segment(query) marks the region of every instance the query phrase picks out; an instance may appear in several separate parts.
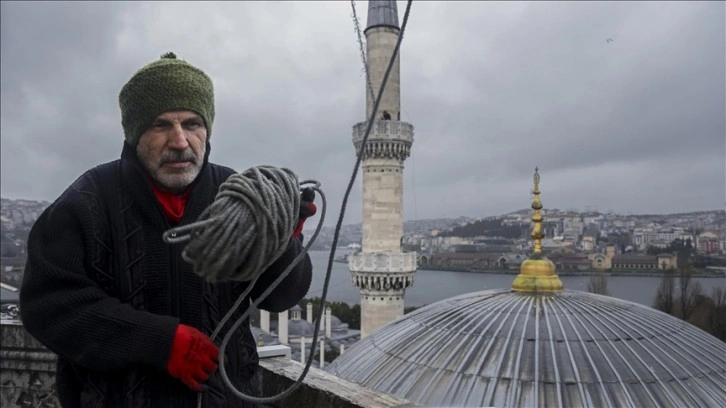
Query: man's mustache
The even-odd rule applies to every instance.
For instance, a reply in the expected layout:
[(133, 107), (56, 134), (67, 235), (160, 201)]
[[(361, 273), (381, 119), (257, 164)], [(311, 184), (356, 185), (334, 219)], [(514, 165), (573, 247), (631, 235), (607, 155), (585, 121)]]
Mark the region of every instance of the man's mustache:
[(190, 150), (188, 151), (167, 151), (163, 153), (160, 159), (160, 165), (163, 165), (169, 163), (189, 162), (196, 163), (198, 157)]

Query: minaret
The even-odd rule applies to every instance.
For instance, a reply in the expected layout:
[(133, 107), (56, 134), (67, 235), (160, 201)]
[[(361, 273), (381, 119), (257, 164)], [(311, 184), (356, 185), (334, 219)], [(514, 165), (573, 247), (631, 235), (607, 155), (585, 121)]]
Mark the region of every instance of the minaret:
[[(361, 337), (366, 337), (371, 332), (403, 315), (405, 289), (412, 285), (416, 268), (416, 252), (402, 252), (401, 244), (403, 236), (403, 162), (409, 156), (413, 138), (413, 125), (400, 121), (400, 58), (396, 58), (390, 74), (375, 118), (375, 122), (365, 146), (362, 163), (363, 195), (362, 250), (348, 258), (354, 284), (361, 289)], [(396, 1), (369, 1), (367, 26), (365, 31), (367, 47), (367, 62), (373, 94), (377, 95), (400, 33)], [(358, 155), (367, 126), (367, 121), (356, 124), (353, 128), (353, 142)], [(364, 88), (367, 101), (366, 119), (370, 118), (375, 102), (368, 87), (366, 79)]]
[(563, 290), (563, 285), (555, 270), (555, 265), (542, 254), (542, 250), (541, 241), (544, 236), (541, 225), (543, 220), (541, 213), (543, 206), (539, 198), (540, 192), (539, 188), (540, 176), (536, 167), (534, 177), (534, 188), (533, 193), (534, 197), (531, 207), (534, 211), (532, 218), (534, 224), (531, 235), (534, 241), (534, 247), (533, 254), (520, 265), (520, 273), (515, 279), (512, 286), (513, 291), (522, 292), (559, 292)]

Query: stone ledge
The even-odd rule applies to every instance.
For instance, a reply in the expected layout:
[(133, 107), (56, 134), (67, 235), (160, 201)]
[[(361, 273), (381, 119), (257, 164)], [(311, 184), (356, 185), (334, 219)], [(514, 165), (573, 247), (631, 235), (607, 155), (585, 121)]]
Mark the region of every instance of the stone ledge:
[(257, 349), (258, 355), (260, 359), (270, 358), (275, 357), (285, 357), (289, 359), (291, 358), (291, 347), (284, 345), (273, 345), (269, 346), (258, 346)]
[[(311, 367), (306, 376), (302, 385), (291, 395), (287, 398), (270, 405), (276, 407), (287, 407), (291, 406), (323, 408), (327, 407), (344, 408), (368, 408), (413, 407), (417, 406), (404, 399), (382, 393), (338, 377), (322, 370)], [(262, 391), (264, 396), (271, 396), (282, 392), (294, 383), (300, 376), (304, 368), (303, 364), (281, 357), (260, 359)]]

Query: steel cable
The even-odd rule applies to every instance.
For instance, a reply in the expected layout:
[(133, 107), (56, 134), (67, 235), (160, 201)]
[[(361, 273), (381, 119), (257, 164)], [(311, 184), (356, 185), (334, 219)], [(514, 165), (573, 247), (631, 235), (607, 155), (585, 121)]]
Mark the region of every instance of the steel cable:
[[(223, 339), (219, 351), (219, 368), (224, 382), (233, 394), (246, 401), (267, 404), (286, 398), (300, 386), (312, 365), (334, 259), (337, 244), (349, 196), (365, 151), (365, 145), (371, 132), (384, 90), (398, 54), (410, 12), (412, 0), (408, 0), (398, 38), (376, 98), (348, 185), (345, 192), (334, 234), (321, 299), (321, 306), (318, 311), (314, 329), (310, 355), (300, 376), (287, 390), (270, 397), (256, 397), (242, 393), (229, 381), (224, 363), (224, 351), (232, 335), (249, 316), (253, 309), (261, 303), (305, 256), (321, 229), (325, 214), (327, 204), (325, 196), (316, 181), (308, 182), (316, 185), (312, 188), (321, 195), (322, 205), (321, 218), (313, 235), (301, 252), (272, 284), (247, 309), (244, 314), (234, 322)], [(201, 221), (165, 232), (164, 240), (169, 243), (192, 241), (204, 235), (204, 227), (211, 225), (225, 224), (225, 219), (218, 216), (230, 216), (237, 220), (236, 228), (230, 225), (217, 231), (225, 237), (225, 243), (233, 242), (232, 235), (244, 235), (247, 239), (258, 240), (258, 236), (246, 235), (246, 224), (240, 224), (245, 218), (242, 208), (230, 209), (217, 202), (228, 195), (221, 195), (221, 189), (213, 204), (200, 217)], [(218, 268), (225, 263), (209, 259), (197, 259), (196, 256), (203, 258), (207, 256), (205, 252), (196, 252), (194, 245), (190, 251), (184, 250), (185, 258), (195, 265), (195, 271), (209, 279), (238, 276), (254, 277), (244, 292), (238, 298), (233, 306), (222, 319), (210, 337), (213, 342), (219, 332), (249, 294), (262, 271), (257, 270), (247, 274), (235, 272), (243, 265), (232, 265), (234, 273), (227, 273)], [(251, 199), (244, 194), (229, 193), (229, 197), (244, 201), (246, 196), (250, 203), (278, 202), (278, 197), (273, 193), (261, 200)], [(265, 212), (266, 221), (276, 220), (280, 222), (279, 229), (283, 229), (281, 220), (286, 217), (275, 217)], [(227, 259), (243, 259), (246, 254), (244, 249), (237, 249), (234, 256)], [(266, 225), (256, 233), (279, 230)], [(299, 196), (293, 193), (289, 199), (299, 204)], [(262, 248), (273, 248), (274, 238)], [(201, 392), (198, 396), (197, 405), (201, 408), (202, 396)], [(246, 249), (250, 244), (245, 241), (237, 241)], [(288, 227), (291, 235), (295, 223), (291, 223)], [(298, 207), (288, 203), (295, 213)], [(199, 243), (200, 248), (213, 244)], [(273, 258), (266, 261), (268, 265), (278, 258)], [(180, 236), (178, 234), (187, 231), (194, 231)], [(206, 236), (214, 241), (214, 236)], [(252, 180), (249, 185), (256, 186)], [(283, 188), (279, 191), (290, 192)], [(218, 249), (215, 245), (209, 248)]]

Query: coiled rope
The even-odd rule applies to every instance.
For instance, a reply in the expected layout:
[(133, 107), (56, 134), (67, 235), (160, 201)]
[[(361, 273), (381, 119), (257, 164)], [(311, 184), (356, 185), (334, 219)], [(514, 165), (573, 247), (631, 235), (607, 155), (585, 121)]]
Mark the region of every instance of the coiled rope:
[[(227, 375), (224, 362), (225, 350), (231, 336), (248, 317), (252, 311), (262, 302), (306, 255), (322, 227), (327, 205), (326, 198), (318, 182), (312, 181), (306, 183), (314, 184), (313, 189), (321, 196), (321, 217), (315, 231), (301, 252), (272, 284), (247, 309), (244, 314), (235, 321), (222, 340), (219, 351), (219, 368), (224, 382), (233, 394), (243, 400), (260, 404), (268, 404), (286, 398), (301, 385), (312, 364), (325, 302), (340, 231), (344, 217), (347, 204), (365, 149), (365, 145), (371, 132), (384, 90), (398, 54), (410, 13), (412, 0), (408, 0), (397, 42), (394, 49), (380, 86), (354, 166), (350, 179), (345, 192), (335, 229), (321, 297), (321, 306), (317, 314), (311, 347), (311, 353), (299, 378), (286, 390), (274, 396), (268, 397), (256, 397), (245, 394), (238, 390), (230, 381)], [(177, 240), (173, 235), (192, 229), (201, 228), (209, 224), (226, 222), (219, 218), (219, 214), (229, 214), (220, 203), (221, 210), (216, 217), (165, 232), (164, 240), (169, 243), (186, 241), (194, 237), (200, 236), (203, 232), (197, 231)], [(221, 329), (248, 296), (261, 272), (259, 272), (220, 322), (210, 337), (213, 342)], [(215, 262), (191, 260), (195, 265), (213, 264)], [(201, 408), (202, 394), (200, 393), (197, 400), (197, 406)], [(219, 194), (209, 210), (216, 205)], [(200, 251), (199, 256), (204, 257), (204, 253)], [(244, 231), (235, 231), (236, 234), (240, 234)], [(298, 207), (293, 207), (293, 211), (297, 211)], [(190, 253), (185, 250), (188, 258)], [(249, 237), (255, 240), (259, 237)], [(206, 209), (204, 215), (208, 216)]]
[(231, 176), (221, 185), (215, 200), (200, 216), (198, 222), (166, 231), (163, 238), (168, 244), (189, 241), (182, 254), (183, 259), (193, 265), (194, 272), (212, 283), (230, 280), (248, 282), (253, 281), (273, 262), (280, 257), (290, 244), (290, 238), (297, 222), (300, 202), (298, 178), (290, 169), (268, 166), (259, 166)]

